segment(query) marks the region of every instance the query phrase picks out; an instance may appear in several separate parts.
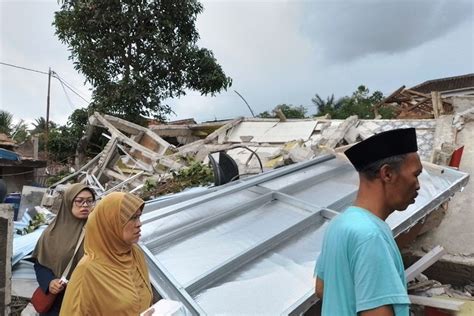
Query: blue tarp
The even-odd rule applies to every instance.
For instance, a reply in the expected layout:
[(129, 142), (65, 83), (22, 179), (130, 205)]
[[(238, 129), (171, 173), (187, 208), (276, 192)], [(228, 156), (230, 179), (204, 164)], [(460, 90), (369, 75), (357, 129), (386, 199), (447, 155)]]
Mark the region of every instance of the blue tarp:
[(0, 149), (0, 159), (3, 159), (15, 161), (19, 161), (21, 160), (19, 155), (17, 153), (1, 148)]

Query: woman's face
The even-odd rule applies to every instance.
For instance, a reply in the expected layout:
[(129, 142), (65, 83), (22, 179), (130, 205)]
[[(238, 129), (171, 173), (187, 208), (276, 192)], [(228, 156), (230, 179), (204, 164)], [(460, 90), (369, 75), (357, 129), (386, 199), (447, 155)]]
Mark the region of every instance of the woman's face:
[(94, 196), (92, 194), (89, 190), (86, 189), (81, 191), (81, 192), (77, 194), (73, 201), (72, 208), (72, 212), (73, 216), (79, 219), (87, 219), (92, 209), (95, 204)]
[(142, 209), (139, 209), (129, 220), (125, 225), (123, 229), (123, 240), (130, 246), (138, 242), (139, 239), (141, 235), (141, 229), (142, 223), (141, 225), (140, 217), (142, 213)]

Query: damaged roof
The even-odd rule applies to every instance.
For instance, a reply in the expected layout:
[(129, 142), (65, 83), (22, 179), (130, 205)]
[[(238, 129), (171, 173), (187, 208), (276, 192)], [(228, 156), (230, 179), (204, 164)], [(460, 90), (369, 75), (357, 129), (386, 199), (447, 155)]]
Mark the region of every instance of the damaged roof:
[[(315, 303), (313, 273), (314, 266), (321, 249), (323, 235), (330, 220), (351, 204), (357, 192), (358, 176), (352, 166), (344, 159), (331, 155), (325, 155), (312, 160), (288, 166), (209, 190), (207, 194), (180, 196), (178, 200), (168, 199), (148, 203), (144, 209), (141, 246), (148, 261), (152, 284), (164, 298), (181, 301), (192, 315), (237, 314), (297, 315), (305, 311)], [(395, 236), (407, 231), (468, 183), (469, 176), (462, 172), (424, 162), (424, 169), (420, 177), (421, 188), (415, 203), (403, 212), (395, 212), (386, 220)]]
[(431, 91), (436, 91), (443, 92), (447, 91), (458, 90), (466, 88), (474, 88), (474, 73), (457, 76), (443, 78), (431, 80), (426, 81), (411, 88), (413, 90), (423, 93), (431, 93)]

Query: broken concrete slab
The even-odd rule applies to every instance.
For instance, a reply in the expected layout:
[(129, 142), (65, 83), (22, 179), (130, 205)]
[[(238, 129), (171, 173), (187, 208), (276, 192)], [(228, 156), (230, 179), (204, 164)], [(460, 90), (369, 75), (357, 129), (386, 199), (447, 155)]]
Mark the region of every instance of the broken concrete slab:
[(251, 142), (256, 143), (286, 143), (292, 141), (301, 139), (305, 141), (311, 136), (318, 122), (314, 120), (289, 120), (282, 122), (271, 120), (260, 121), (250, 120), (245, 120), (233, 128), (229, 133), (227, 141), (231, 143), (241, 143), (242, 141), (241, 137), (252, 136)]
[(31, 209), (41, 204), (44, 194), (47, 189), (45, 188), (24, 185), (22, 189), (22, 193), (21, 198), (18, 215), (17, 219), (22, 219), (23, 215), (27, 209)]

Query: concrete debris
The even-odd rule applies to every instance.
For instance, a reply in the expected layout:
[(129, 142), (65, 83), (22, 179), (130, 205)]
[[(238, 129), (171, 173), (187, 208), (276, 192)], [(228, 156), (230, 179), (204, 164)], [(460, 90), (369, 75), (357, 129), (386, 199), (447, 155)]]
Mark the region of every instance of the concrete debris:
[(45, 192), (46, 192), (46, 188), (37, 187), (29, 186), (24, 185), (22, 189), (22, 194), (19, 207), (19, 211), (17, 216), (18, 220), (22, 218), (24, 213), (30, 209), (32, 209), (36, 206), (40, 205)]
[(463, 128), (465, 123), (469, 122), (474, 121), (474, 107), (471, 108), (466, 110), (462, 112), (458, 113), (455, 114), (453, 120), (453, 125), (458, 131), (462, 129)]
[[(106, 193), (118, 190), (140, 192), (146, 179), (151, 178), (158, 179), (162, 182), (171, 177), (171, 173), (189, 166), (190, 161), (208, 163), (210, 154), (224, 151), (235, 161), (241, 175), (257, 174), (263, 171), (289, 164), (308, 160), (316, 156), (334, 151), (367, 138), (377, 133), (395, 128), (416, 127), (422, 160), (437, 162), (444, 165), (448, 165), (451, 153), (442, 150), (448, 148), (442, 143), (454, 144), (456, 133), (452, 115), (443, 115), (436, 119), (408, 120), (359, 120), (356, 115), (343, 120), (333, 120), (322, 117), (307, 119), (267, 119), (239, 117), (233, 120), (196, 124), (193, 119), (173, 124), (152, 125), (148, 128), (108, 115), (94, 114), (90, 117), (87, 135), (91, 135), (94, 127), (104, 127), (108, 132), (101, 134), (109, 140), (102, 152), (81, 167), (75, 172), (52, 185), (52, 188), (75, 178), (94, 188), (100, 196)], [(395, 100), (393, 96), (384, 102)], [(411, 94), (420, 97), (417, 93)]]

